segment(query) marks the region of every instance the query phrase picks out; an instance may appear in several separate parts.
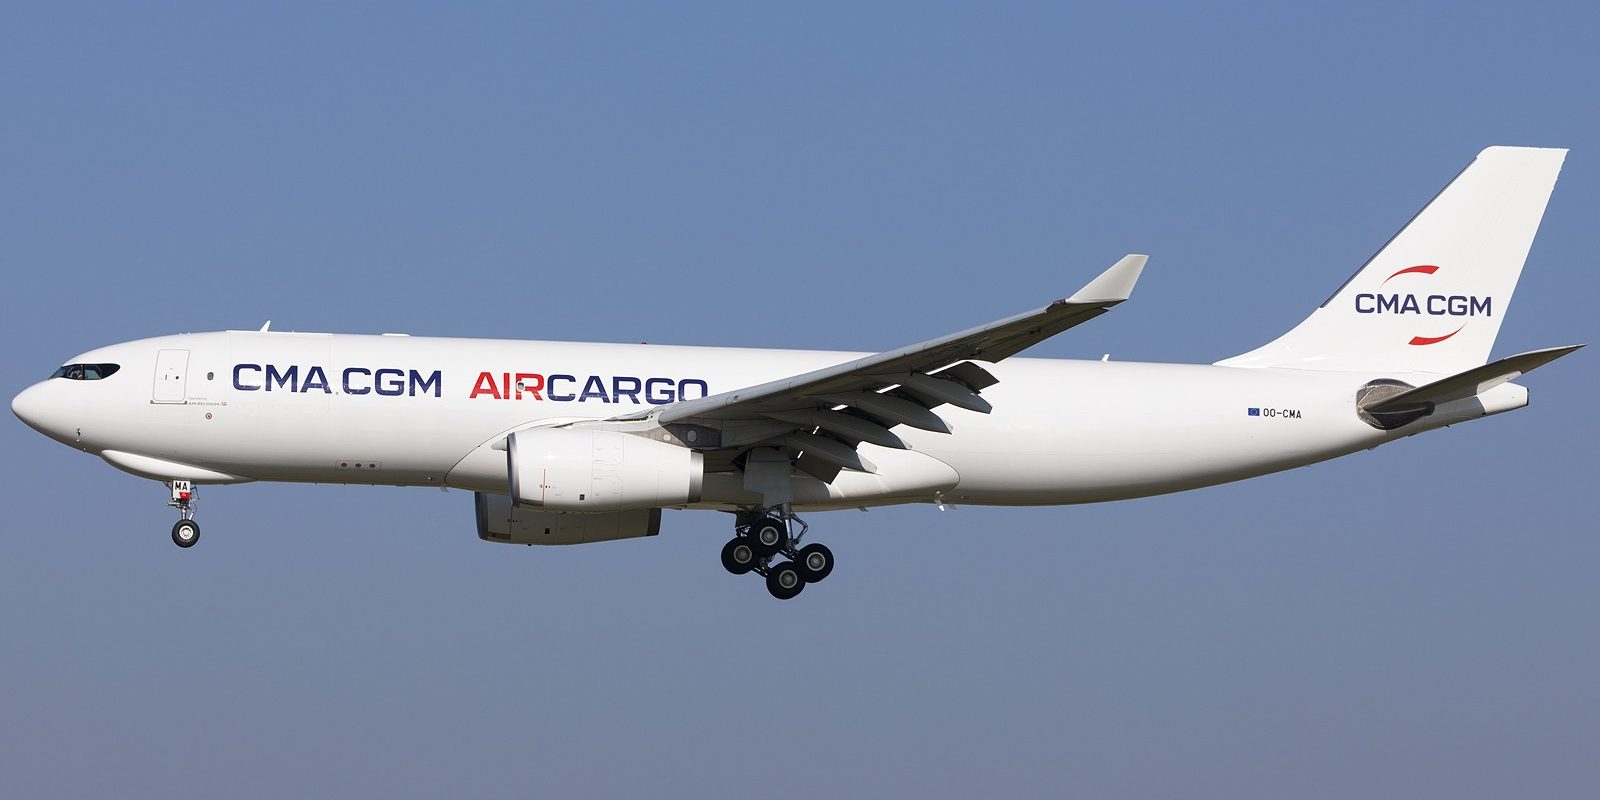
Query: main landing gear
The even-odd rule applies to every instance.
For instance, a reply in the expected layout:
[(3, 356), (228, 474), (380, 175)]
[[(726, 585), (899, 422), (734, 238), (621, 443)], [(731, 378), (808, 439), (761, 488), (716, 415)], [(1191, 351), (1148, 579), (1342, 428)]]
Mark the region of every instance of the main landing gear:
[[(753, 572), (765, 578), (768, 591), (778, 599), (790, 599), (798, 595), (807, 584), (820, 582), (830, 574), (834, 565), (833, 553), (823, 545), (815, 543), (801, 547), (800, 542), (809, 528), (804, 521), (786, 507), (777, 509), (765, 509), (748, 516), (742, 515), (735, 529), (737, 534), (722, 547), (721, 558), (727, 572), (737, 575)], [(783, 560), (772, 561), (782, 555)]]
[(197, 491), (191, 481), (170, 481), (171, 495), (169, 506), (179, 510), (180, 520), (173, 526), (171, 534), (173, 542), (181, 548), (188, 548), (197, 543), (200, 536), (200, 527), (194, 520), (195, 513), (194, 506)]

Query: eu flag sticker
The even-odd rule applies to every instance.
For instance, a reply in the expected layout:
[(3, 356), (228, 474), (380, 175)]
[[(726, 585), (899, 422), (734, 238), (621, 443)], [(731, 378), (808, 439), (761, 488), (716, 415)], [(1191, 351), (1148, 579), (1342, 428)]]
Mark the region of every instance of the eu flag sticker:
[(1260, 407), (1248, 407), (1247, 412), (1248, 416), (1256, 417), (1260, 416)]

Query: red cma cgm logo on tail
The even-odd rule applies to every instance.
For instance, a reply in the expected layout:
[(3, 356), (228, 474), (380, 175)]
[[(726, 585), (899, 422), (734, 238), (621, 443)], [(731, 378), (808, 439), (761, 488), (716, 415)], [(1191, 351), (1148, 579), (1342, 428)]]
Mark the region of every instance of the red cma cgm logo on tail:
[[(1492, 316), (1492, 298), (1472, 295), (1450, 295), (1438, 294), (1420, 295), (1413, 293), (1386, 293), (1382, 291), (1390, 282), (1405, 276), (1434, 276), (1441, 268), (1435, 265), (1417, 265), (1401, 269), (1388, 276), (1379, 287), (1379, 292), (1356, 294), (1355, 299), (1355, 311), (1361, 314), (1412, 314), (1439, 317), (1461, 317)], [(1409, 341), (1409, 345), (1432, 345), (1449, 339), (1464, 329), (1469, 320), (1463, 320), (1453, 331), (1436, 336), (1415, 336)]]

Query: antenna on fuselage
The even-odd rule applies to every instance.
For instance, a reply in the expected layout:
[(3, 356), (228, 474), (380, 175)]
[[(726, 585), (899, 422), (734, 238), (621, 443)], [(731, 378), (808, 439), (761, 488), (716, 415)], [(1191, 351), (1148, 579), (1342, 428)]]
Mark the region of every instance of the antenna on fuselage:
[(270, 319), (263, 324), (259, 330), (259, 332), (269, 332), (271, 321)]

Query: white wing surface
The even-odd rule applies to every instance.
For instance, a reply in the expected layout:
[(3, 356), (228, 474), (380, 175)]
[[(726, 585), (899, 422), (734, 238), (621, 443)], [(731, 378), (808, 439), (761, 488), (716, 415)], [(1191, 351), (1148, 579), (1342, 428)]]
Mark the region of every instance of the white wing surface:
[(1047, 306), (953, 334), (787, 378), (673, 404), (617, 419), (653, 419), (695, 449), (710, 450), (774, 446), (798, 455), (797, 467), (830, 482), (840, 469), (874, 471), (854, 450), (861, 441), (897, 449), (906, 446), (891, 429), (901, 425), (948, 434), (949, 428), (933, 409), (947, 404), (986, 414), (992, 407), (979, 393), (998, 381), (974, 361), (997, 362), (1101, 314), (1128, 298), (1148, 258), (1130, 253), (1073, 295)]

